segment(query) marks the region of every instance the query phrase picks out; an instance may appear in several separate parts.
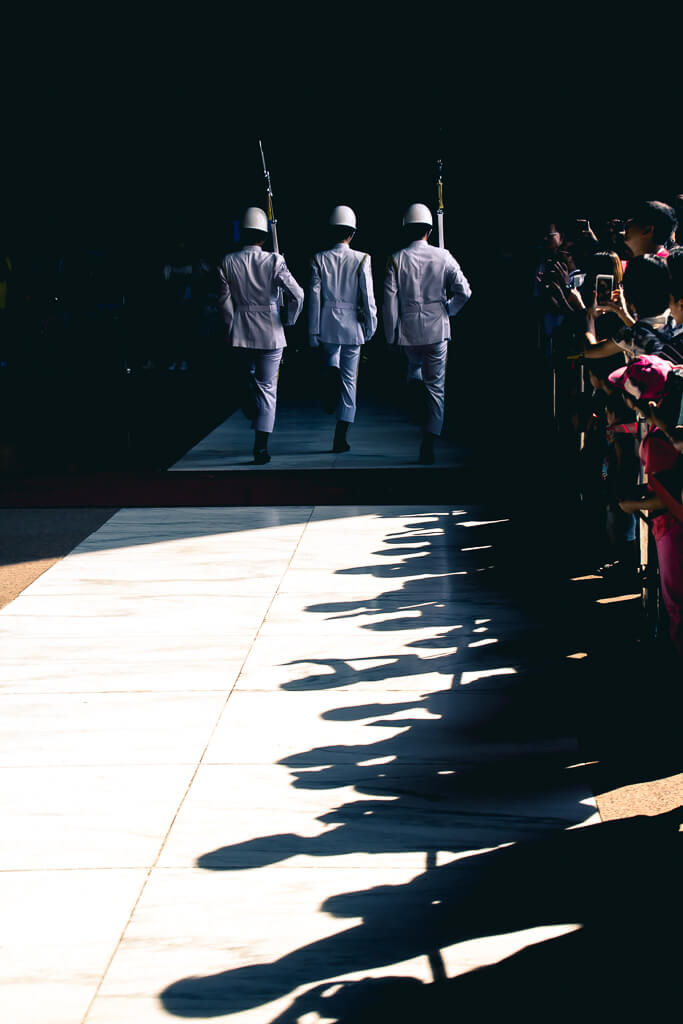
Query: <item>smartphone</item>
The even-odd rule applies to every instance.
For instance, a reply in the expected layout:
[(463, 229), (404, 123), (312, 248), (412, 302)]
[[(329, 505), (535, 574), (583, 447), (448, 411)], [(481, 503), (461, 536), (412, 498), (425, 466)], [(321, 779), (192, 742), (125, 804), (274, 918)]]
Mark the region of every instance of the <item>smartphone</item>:
[(610, 302), (614, 285), (613, 275), (597, 275), (595, 284), (596, 298), (596, 305), (602, 306)]

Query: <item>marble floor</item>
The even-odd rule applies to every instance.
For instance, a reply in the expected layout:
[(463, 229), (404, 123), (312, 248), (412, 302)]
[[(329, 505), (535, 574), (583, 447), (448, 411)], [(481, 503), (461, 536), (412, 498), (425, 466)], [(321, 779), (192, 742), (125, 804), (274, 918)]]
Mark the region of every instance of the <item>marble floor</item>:
[[(371, 1019), (353, 1014), (352, 1001), (378, 990), (410, 994), (570, 938), (581, 929), (580, 902), (549, 896), (544, 872), (556, 872), (575, 828), (598, 821), (585, 778), (576, 778), (577, 742), (561, 711), (543, 623), (521, 607), (495, 566), (510, 525), (493, 511), (464, 507), (344, 507), (126, 509), (119, 512), (0, 611), (2, 661), (0, 747), (0, 1019), (15, 1024), (144, 1024), (176, 1018), (215, 1018), (250, 1024)], [(214, 437), (205, 454), (222, 447)]]
[[(416, 467), (420, 438), (419, 428), (411, 424), (405, 412), (371, 402), (360, 403), (356, 420), (348, 432), (349, 452), (335, 455), (331, 450), (335, 423), (334, 417), (327, 415), (316, 405), (307, 402), (295, 403), (283, 400), (279, 402), (275, 427), (270, 440), (271, 467), (285, 470), (354, 469)], [(252, 453), (254, 436), (250, 424), (238, 410), (204, 438), (171, 467), (172, 471), (227, 470), (264, 469), (254, 466)], [(462, 467), (463, 463), (462, 447), (443, 437), (437, 443), (437, 465), (444, 468)]]

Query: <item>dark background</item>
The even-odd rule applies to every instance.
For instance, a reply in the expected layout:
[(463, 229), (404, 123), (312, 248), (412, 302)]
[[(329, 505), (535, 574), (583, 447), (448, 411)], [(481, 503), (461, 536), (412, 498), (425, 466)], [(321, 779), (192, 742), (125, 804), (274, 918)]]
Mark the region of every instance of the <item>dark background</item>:
[(247, 205), (264, 203), (257, 139), (262, 137), (271, 171), (284, 250), (294, 261), (322, 241), (319, 229), (331, 207), (342, 201), (357, 209), (361, 228), (357, 240), (380, 257), (397, 243), (399, 218), (410, 201), (434, 202), (435, 160), (445, 162), (449, 246), (478, 262), (488, 253), (534, 241), (546, 218), (626, 213), (624, 207), (641, 198), (665, 198), (680, 190), (676, 85), (662, 35), (667, 27), (653, 19), (658, 46), (648, 50), (647, 23), (572, 17), (514, 9), (476, 13), (447, 9), (432, 18), (378, 7), (371, 22), (368, 10), (303, 5), (292, 11), (186, 8), (133, 15), (120, 7), (82, 16), (62, 9), (8, 23), (5, 42), (3, 217), (9, 235), (76, 242), (93, 236), (115, 238), (132, 252), (186, 235), (224, 250), (232, 243), (232, 223)]

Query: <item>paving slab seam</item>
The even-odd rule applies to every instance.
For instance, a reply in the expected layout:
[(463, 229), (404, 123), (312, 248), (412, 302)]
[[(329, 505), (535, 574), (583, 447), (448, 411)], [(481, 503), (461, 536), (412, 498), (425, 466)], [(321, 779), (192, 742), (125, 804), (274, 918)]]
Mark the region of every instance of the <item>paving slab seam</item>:
[(307, 528), (315, 512), (315, 506), (311, 506), (310, 514), (303, 524), (298, 538), (258, 627), (254, 634), (241, 664), (240, 669), (228, 691), (223, 705), (217, 716), (214, 726), (183, 794), (161, 843), (154, 861), (147, 871), (142, 885), (126, 922), (120, 934), (110, 957), (104, 969), (82, 1019), (81, 1024), (86, 1024), (106, 978), (147, 887), (150, 879), (163, 853), (170, 834), (193, 785), (228, 703), (274, 601), (279, 592), (280, 585), (291, 565)]

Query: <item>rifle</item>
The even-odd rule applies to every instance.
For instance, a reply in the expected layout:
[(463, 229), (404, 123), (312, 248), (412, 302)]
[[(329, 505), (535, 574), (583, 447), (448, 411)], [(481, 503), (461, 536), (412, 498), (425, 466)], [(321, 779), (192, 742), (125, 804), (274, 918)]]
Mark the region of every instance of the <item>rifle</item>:
[(279, 253), (279, 248), (277, 234), (277, 222), (274, 215), (273, 200), (273, 195), (269, 173), (267, 169), (264, 153), (261, 141), (259, 139), (259, 144), (267, 193), (267, 215), (271, 226), (273, 250), (275, 253)]
[(438, 198), (437, 207), (438, 245), (441, 249), (445, 247), (444, 236), (444, 214), (443, 191), (443, 179), (442, 175), (443, 161), (439, 159), (437, 162), (438, 166), (437, 193)]

